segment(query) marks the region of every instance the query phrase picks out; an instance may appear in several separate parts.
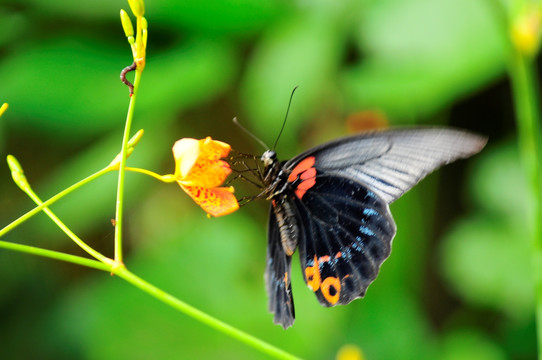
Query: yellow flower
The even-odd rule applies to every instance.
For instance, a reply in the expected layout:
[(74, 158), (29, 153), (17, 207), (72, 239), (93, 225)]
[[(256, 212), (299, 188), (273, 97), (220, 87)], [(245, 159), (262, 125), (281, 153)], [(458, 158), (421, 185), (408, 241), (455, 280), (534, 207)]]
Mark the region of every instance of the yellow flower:
[(361, 349), (357, 346), (353, 344), (346, 344), (340, 348), (336, 357), (336, 360), (362, 360), (365, 358)]
[(227, 156), (231, 149), (229, 144), (208, 138), (201, 140), (186, 138), (180, 140), (175, 143), (172, 150), (176, 165), (175, 170), (175, 180), (188, 195), (209, 214), (216, 217), (229, 214), (235, 211), (239, 208), (238, 202), (233, 194), (234, 190), (233, 187), (219, 187), (231, 172), (229, 164), (219, 159)]
[(511, 28), (511, 34), (512, 42), (516, 49), (523, 55), (530, 56), (534, 56), (539, 51), (542, 22), (542, 9), (540, 9), (538, 5), (534, 4), (528, 3), (513, 20)]

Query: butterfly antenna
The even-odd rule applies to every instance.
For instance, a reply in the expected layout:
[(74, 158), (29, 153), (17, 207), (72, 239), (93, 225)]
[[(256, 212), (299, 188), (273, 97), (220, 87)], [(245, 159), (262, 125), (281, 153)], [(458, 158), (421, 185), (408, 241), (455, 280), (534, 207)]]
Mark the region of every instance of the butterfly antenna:
[(286, 122), (289, 112), (293, 97), (294, 94), (298, 87), (296, 85), (292, 91), (289, 101), (285, 117), (280, 131), (276, 139), (272, 149), (274, 151), (278, 142), (279, 139), (285, 127)]
[(237, 117), (234, 117), (232, 121), (242, 130), (253, 139), (265, 148), (265, 150), (269, 150), (269, 147), (260, 139), (252, 133), (246, 128), (238, 121)]

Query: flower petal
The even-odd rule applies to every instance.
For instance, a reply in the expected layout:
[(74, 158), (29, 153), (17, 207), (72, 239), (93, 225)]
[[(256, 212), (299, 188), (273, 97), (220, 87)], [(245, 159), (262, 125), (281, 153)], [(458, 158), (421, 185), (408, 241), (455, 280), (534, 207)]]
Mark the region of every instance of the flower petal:
[(223, 187), (209, 188), (198, 186), (185, 186), (179, 183), (183, 190), (205, 211), (209, 214), (216, 217), (226, 215), (236, 211), (239, 207), (238, 203), (233, 193), (233, 187)]
[(179, 140), (174, 146), (173, 151), (176, 162), (176, 172), (177, 180), (184, 185), (190, 186), (215, 187), (220, 186), (231, 172), (230, 166), (219, 158), (227, 156), (231, 148), (228, 144), (208, 138), (202, 140), (186, 139)]
[(186, 193), (209, 214), (213, 216), (220, 216), (228, 214), (238, 209), (239, 205), (233, 193), (233, 187), (218, 187), (224, 182), (226, 178), (232, 171), (228, 163), (220, 159), (228, 155), (231, 149), (230, 145), (207, 137), (206, 139), (200, 140), (186, 138), (176, 142), (173, 147), (173, 154), (175, 159), (176, 165), (174, 177), (177, 182)]
[(185, 178), (195, 163), (200, 153), (200, 148), (199, 141), (195, 139), (189, 138), (184, 138), (175, 142), (172, 150), (176, 165), (175, 173), (176, 177)]

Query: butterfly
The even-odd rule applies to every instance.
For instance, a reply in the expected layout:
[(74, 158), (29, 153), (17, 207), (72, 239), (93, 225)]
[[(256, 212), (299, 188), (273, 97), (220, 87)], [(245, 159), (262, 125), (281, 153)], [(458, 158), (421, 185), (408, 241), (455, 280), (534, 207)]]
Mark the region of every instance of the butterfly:
[(313, 148), (285, 162), (280, 162), (274, 150), (268, 150), (260, 157), (264, 165), (262, 179), (265, 189), (261, 195), (271, 201), (268, 228), (267, 260), (265, 273), (266, 287), (269, 297), (269, 311), (274, 314), (274, 323), (282, 325), (286, 329), (294, 323), (295, 314), (291, 285), (291, 258), (298, 249), (303, 278), (322, 306), (328, 307), (347, 304), (355, 299), (364, 297), (368, 287), (375, 279), (384, 260), (390, 255), (392, 240), (396, 233), (396, 225), (388, 206), (427, 175), (442, 165), (477, 154), (485, 145), (487, 138), (466, 131), (447, 128), (414, 128), (371, 132), (338, 139)]

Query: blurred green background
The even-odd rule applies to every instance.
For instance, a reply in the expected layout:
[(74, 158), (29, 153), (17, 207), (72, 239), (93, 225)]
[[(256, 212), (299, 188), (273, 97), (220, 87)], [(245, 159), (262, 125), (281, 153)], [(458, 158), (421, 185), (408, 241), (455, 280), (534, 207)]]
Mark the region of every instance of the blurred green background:
[[(506, 42), (492, 1), (448, 0), (281, 1), (277, 0), (147, 0), (145, 13), (149, 24), (148, 53), (133, 129), (145, 128), (145, 135), (128, 162), (163, 174), (173, 172), (172, 145), (178, 138), (212, 136), (243, 152), (259, 153), (263, 150), (230, 122), (234, 116), (266, 142), (273, 143), (281, 125), (291, 90), (298, 85), (288, 122), (276, 150), (284, 160), (314, 145), (388, 119), (389, 125), (449, 125), (468, 129), (490, 136), (489, 144), (481, 154), (438, 171), (390, 207), (399, 226), (392, 253), (365, 298), (343, 307), (322, 308), (303, 282), (297, 258), (292, 267), (297, 321), (287, 332), (272, 323), (264, 287), (267, 203), (258, 201), (225, 218), (210, 219), (174, 184), (163, 184), (139, 174), (127, 173), (126, 264), (136, 274), (208, 313), (299, 356), (312, 359), (333, 359), (344, 344), (356, 344), (369, 359), (533, 359), (536, 351), (526, 211), (529, 200), (518, 159), (513, 111), (506, 71)], [(126, 2), (106, 0), (80, 1), (0, 0), (0, 101), (11, 105), (0, 121), (0, 158), (12, 153), (18, 158), (36, 192), (45, 199), (108, 164), (119, 150), (129, 93), (117, 76), (133, 60), (119, 21), (119, 8), (129, 9)], [(177, 312), (109, 274), (0, 249), (0, 358), (14, 359), (266, 359), (264, 355)], [(116, 175), (111, 173), (55, 204), (52, 208), (82, 238), (112, 257)], [(41, 213), (2, 239), (74, 253), (83, 253)], [(0, 166), (0, 226), (4, 226), (34, 206), (12, 182), (7, 165)], [(254, 188), (239, 186), (239, 195), (254, 193)]]

